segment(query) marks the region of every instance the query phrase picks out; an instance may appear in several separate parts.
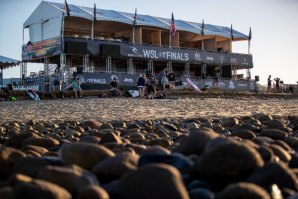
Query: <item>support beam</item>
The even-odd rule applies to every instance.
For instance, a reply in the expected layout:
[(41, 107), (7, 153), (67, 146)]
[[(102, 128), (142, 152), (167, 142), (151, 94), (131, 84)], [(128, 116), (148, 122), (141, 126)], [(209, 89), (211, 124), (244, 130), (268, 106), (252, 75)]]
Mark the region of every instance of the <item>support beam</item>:
[(112, 58), (111, 57), (107, 57), (106, 60), (106, 73), (111, 73), (112, 71)]
[(147, 63), (147, 70), (151, 71), (152, 76), (155, 76), (155, 74), (153, 60), (149, 60)]
[(3, 69), (1, 67), (0, 72), (0, 85), (3, 85)]
[(131, 58), (130, 57), (127, 61), (127, 70), (128, 74), (135, 74), (135, 69), (133, 63), (133, 59)]
[(185, 75), (186, 77), (190, 77), (190, 64), (189, 63), (185, 63)]
[(24, 84), (25, 79), (27, 76), (27, 62), (22, 62), (21, 65), (20, 69), (20, 73), (21, 77), (20, 76), (22, 83), (23, 86)]
[(173, 62), (167, 62), (167, 69), (168, 73), (172, 73), (173, 72), (172, 63)]

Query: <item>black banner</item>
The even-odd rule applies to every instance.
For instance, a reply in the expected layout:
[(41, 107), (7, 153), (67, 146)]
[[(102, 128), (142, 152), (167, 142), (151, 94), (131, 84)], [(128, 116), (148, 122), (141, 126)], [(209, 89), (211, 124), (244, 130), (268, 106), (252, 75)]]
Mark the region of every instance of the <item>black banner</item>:
[(238, 66), (244, 68), (253, 68), (252, 55), (240, 54), (229, 53), (213, 52), (201, 51), (197, 50), (185, 49), (169, 48), (152, 46), (138, 45), (121, 45), (121, 55), (124, 57), (129, 57), (139, 59), (146, 59), (160, 61), (185, 62), (183, 63), (201, 63), (217, 65), (233, 65)]
[(119, 86), (137, 86), (137, 80), (138, 76), (137, 75), (129, 74), (125, 74), (107, 73), (92, 73), (84, 72), (83, 75), (81, 75), (82, 82), (84, 82), (88, 84), (92, 84), (109, 85), (112, 80), (112, 79), (116, 78), (118, 82)]
[[(91, 84), (104, 85), (109, 85), (113, 78), (116, 78), (120, 87), (123, 86), (137, 86), (137, 83), (138, 75), (131, 74), (127, 74), (105, 73), (88, 73), (86, 72), (81, 75), (81, 79), (83, 83)], [(218, 86), (220, 89), (225, 90), (249, 91), (255, 91), (256, 89), (256, 81), (239, 80), (219, 79)], [(212, 88), (216, 87), (215, 86), (215, 81), (216, 80), (212, 79), (191, 78), (191, 81), (201, 89), (205, 87)], [(188, 83), (183, 78), (183, 86), (188, 86)]]

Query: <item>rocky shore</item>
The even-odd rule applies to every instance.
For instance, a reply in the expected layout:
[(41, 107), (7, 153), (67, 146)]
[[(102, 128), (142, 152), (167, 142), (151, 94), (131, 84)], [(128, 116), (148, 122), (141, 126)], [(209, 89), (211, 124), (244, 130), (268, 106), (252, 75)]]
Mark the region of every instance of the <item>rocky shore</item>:
[(124, 99), (93, 99), (42, 101), (38, 103), (30, 101), (0, 103), (0, 198), (47, 198), (60, 199), (64, 198), (93, 199), (137, 199), (141, 198), (160, 199), (168, 198), (179, 199), (281, 199), (298, 199), (298, 185), (297, 181), (298, 169), (298, 100), (258, 99), (178, 99), (156, 100)]

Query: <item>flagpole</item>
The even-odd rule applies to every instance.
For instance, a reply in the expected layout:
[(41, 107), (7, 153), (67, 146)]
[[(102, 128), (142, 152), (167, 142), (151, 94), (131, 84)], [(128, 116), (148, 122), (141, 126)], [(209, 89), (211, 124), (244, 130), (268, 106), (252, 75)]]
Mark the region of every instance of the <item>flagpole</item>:
[(91, 35), (91, 39), (94, 40), (94, 22), (92, 20), (92, 26)]
[(204, 25), (205, 27), (204, 22), (204, 18), (202, 21), (201, 30), (201, 34), (203, 38), (202, 39), (202, 50), (204, 50)]
[(171, 32), (170, 30), (169, 41), (169, 46), (171, 49)]
[(249, 32), (248, 45), (248, 54), (250, 54), (251, 38), (252, 38), (251, 27), (250, 28)]
[(135, 12), (133, 24), (133, 36), (132, 41), (134, 45), (135, 43), (135, 29), (137, 17), (137, 8), (135, 8)]

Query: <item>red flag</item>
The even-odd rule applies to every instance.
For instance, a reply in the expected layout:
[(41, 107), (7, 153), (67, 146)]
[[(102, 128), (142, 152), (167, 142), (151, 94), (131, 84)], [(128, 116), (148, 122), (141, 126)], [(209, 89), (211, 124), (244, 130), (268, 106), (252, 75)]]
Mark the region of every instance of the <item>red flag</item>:
[(137, 15), (137, 8), (135, 8), (135, 13), (134, 17), (133, 26), (136, 27)]
[(175, 36), (176, 32), (176, 29), (174, 17), (173, 12), (172, 14), (171, 23), (171, 27), (170, 34), (173, 36)]
[(70, 16), (70, 11), (67, 1), (65, 0), (64, 7), (65, 13), (66, 11), (67, 16)]
[(201, 31), (201, 35), (204, 36), (204, 30), (205, 26), (204, 23), (204, 19), (202, 20)]

